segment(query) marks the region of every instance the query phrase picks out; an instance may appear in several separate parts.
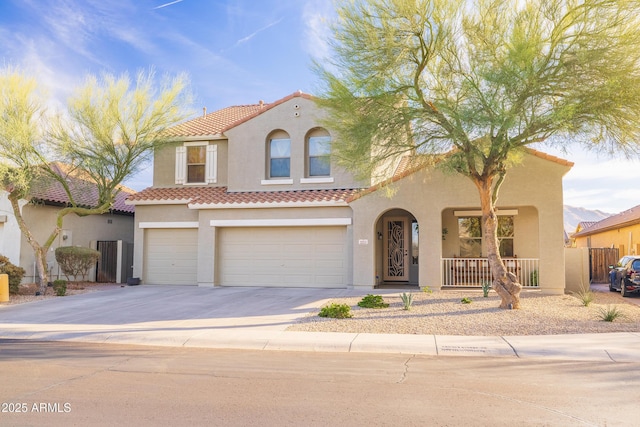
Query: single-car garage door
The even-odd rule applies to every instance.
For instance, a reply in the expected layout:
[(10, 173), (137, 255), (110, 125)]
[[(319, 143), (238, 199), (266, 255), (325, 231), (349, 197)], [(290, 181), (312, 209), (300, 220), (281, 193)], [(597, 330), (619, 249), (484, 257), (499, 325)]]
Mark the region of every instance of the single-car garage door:
[(146, 229), (145, 234), (145, 240), (144, 251), (145, 255), (144, 264), (145, 268), (144, 281), (147, 284), (197, 285), (197, 254), (198, 244), (197, 229)]
[(267, 286), (290, 287), (342, 287), (346, 286), (347, 264), (345, 245), (346, 239), (346, 227), (336, 226), (324, 227), (253, 227), (221, 228), (218, 237), (218, 264), (220, 283), (225, 286)]

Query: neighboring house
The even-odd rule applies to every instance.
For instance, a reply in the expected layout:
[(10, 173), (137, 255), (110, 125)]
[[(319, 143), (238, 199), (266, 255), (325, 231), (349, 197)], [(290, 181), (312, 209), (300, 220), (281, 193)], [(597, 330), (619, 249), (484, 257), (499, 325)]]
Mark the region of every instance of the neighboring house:
[(574, 236), (579, 233), (583, 231), (597, 223), (599, 221), (580, 221), (576, 226), (576, 228), (574, 232), (568, 237), (564, 239), (566, 240), (568, 238), (568, 243), (567, 247), (577, 247), (576, 242)]
[[(155, 152), (153, 186), (130, 197), (127, 202), (136, 206), (134, 274), (147, 284), (177, 284), (211, 286), (361, 287), (370, 289), (378, 285), (416, 285), (438, 289), (444, 286), (479, 286), (488, 276), (485, 245), (479, 229), (479, 195), (473, 183), (463, 176), (413, 166), (410, 157), (397, 158), (389, 178), (393, 196), (377, 182), (360, 182), (329, 160), (329, 144), (337, 136), (320, 124), (322, 113), (309, 95), (298, 92), (275, 102), (225, 108), (171, 128), (175, 143)], [(498, 204), (501, 229), (501, 248), (509, 268), (528, 286), (537, 286), (549, 293), (564, 293), (564, 263), (562, 179), (573, 163), (532, 150), (526, 150), (521, 163), (510, 170), (502, 187)]]
[[(89, 280), (123, 283), (132, 275), (134, 207), (126, 204), (124, 200), (135, 192), (123, 186), (116, 198), (112, 211), (106, 214), (80, 217), (74, 214), (66, 215), (63, 221), (63, 229), (52, 246), (47, 258), (49, 271), (52, 279), (66, 278), (60, 270), (55, 260), (55, 248), (62, 246), (76, 246), (91, 247), (101, 251), (102, 257), (97, 266), (91, 273)], [(54, 180), (42, 180), (32, 191), (32, 201), (21, 201), (22, 215), (39, 243), (43, 243), (54, 228), (57, 213), (70, 202), (60, 183)], [(26, 272), (23, 282), (27, 283), (37, 281), (34, 251), (20, 231), (6, 192), (0, 189), (0, 253), (8, 257), (11, 262), (24, 268)], [(57, 167), (57, 172), (64, 176), (79, 204), (85, 207), (94, 207), (97, 202), (97, 190), (90, 182), (66, 174), (63, 168)]]
[(609, 217), (582, 228), (579, 225), (572, 237), (575, 247), (582, 248), (615, 248), (619, 249), (619, 257), (627, 255), (636, 255), (640, 254), (640, 205)]

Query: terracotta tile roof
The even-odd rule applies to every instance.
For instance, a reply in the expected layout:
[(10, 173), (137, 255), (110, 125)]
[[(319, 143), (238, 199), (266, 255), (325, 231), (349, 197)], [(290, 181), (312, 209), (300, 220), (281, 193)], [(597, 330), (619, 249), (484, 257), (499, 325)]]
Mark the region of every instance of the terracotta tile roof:
[(293, 98), (300, 97), (307, 99), (311, 99), (311, 95), (298, 91), (288, 96), (269, 104), (261, 102), (257, 104), (227, 107), (194, 119), (179, 124), (167, 130), (167, 135), (173, 137), (191, 137), (221, 135), (226, 131), (283, 103)]
[[(60, 176), (64, 176), (76, 201), (79, 206), (92, 208), (96, 206), (98, 201), (98, 194), (96, 186), (89, 181), (70, 176), (63, 170), (64, 168), (54, 166), (54, 168)], [(32, 199), (43, 202), (46, 204), (60, 204), (65, 205), (69, 203), (69, 199), (61, 183), (51, 178), (43, 178), (34, 184), (31, 190)], [(134, 206), (124, 204), (127, 198), (136, 192), (121, 185), (120, 191), (115, 198), (112, 211), (132, 214), (135, 210)]]
[(592, 225), (574, 234), (572, 237), (582, 237), (595, 234), (612, 229), (620, 228), (640, 223), (640, 204), (616, 215), (611, 216), (599, 221)]
[(211, 206), (223, 207), (227, 205), (289, 203), (301, 203), (344, 202), (358, 190), (352, 189), (301, 190), (281, 191), (228, 192), (227, 187), (173, 187), (169, 188), (148, 188), (129, 197), (127, 204), (142, 204), (151, 202), (168, 203), (184, 202), (198, 207)]
[(571, 167), (574, 166), (574, 162), (569, 161), (540, 151), (528, 147), (524, 149), (529, 153), (537, 157), (545, 159), (562, 165)]

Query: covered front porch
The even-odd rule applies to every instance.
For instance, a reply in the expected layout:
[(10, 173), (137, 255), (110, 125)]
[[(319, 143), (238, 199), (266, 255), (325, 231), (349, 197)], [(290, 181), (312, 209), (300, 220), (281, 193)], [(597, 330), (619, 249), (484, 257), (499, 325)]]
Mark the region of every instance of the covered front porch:
[[(363, 192), (348, 202), (353, 211), (352, 241), (353, 257), (353, 287), (372, 289), (379, 286), (417, 286), (434, 290), (465, 287), (479, 287), (492, 276), (487, 262), (488, 246), (480, 226), (481, 214), (477, 190), (467, 178), (442, 172), (437, 169), (423, 169), (393, 182), (391, 195), (375, 188)], [(501, 188), (497, 214), (500, 219), (498, 237), (501, 256), (525, 288), (539, 289), (546, 294), (564, 294), (565, 288), (561, 179), (568, 167), (549, 158), (526, 154), (522, 163), (512, 169)]]
[[(428, 287), (435, 289), (480, 287), (493, 281), (491, 269), (487, 257), (487, 245), (480, 226), (480, 210), (464, 208), (445, 208), (438, 217), (424, 217), (419, 221), (416, 215), (407, 210), (397, 208), (382, 212), (375, 222), (374, 235), (374, 262), (376, 273), (375, 288), (387, 288)], [(540, 288), (539, 278), (540, 264), (539, 253), (538, 210), (532, 207), (519, 206), (510, 208), (504, 208), (498, 211), (499, 228), (498, 235), (500, 254), (507, 269), (517, 277), (519, 282), (526, 288)], [(436, 241), (433, 237), (433, 229), (442, 230)]]

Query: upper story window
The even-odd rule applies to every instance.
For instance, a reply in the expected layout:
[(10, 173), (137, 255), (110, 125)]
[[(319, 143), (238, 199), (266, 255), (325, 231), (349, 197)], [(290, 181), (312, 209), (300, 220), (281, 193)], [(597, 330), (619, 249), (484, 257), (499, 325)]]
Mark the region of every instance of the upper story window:
[(181, 146), (176, 147), (175, 183), (186, 185), (209, 184), (217, 182), (217, 145), (211, 145), (205, 142), (188, 142)]
[(331, 171), (330, 162), (330, 149), (331, 137), (327, 135), (321, 136), (312, 136), (308, 138), (308, 161), (307, 168), (309, 177), (318, 177), (329, 176)]
[(269, 178), (289, 178), (291, 175), (291, 142), (289, 138), (273, 138), (269, 140)]
[(187, 183), (205, 183), (206, 152), (206, 146), (202, 145), (198, 146), (190, 146), (186, 147), (187, 153)]

